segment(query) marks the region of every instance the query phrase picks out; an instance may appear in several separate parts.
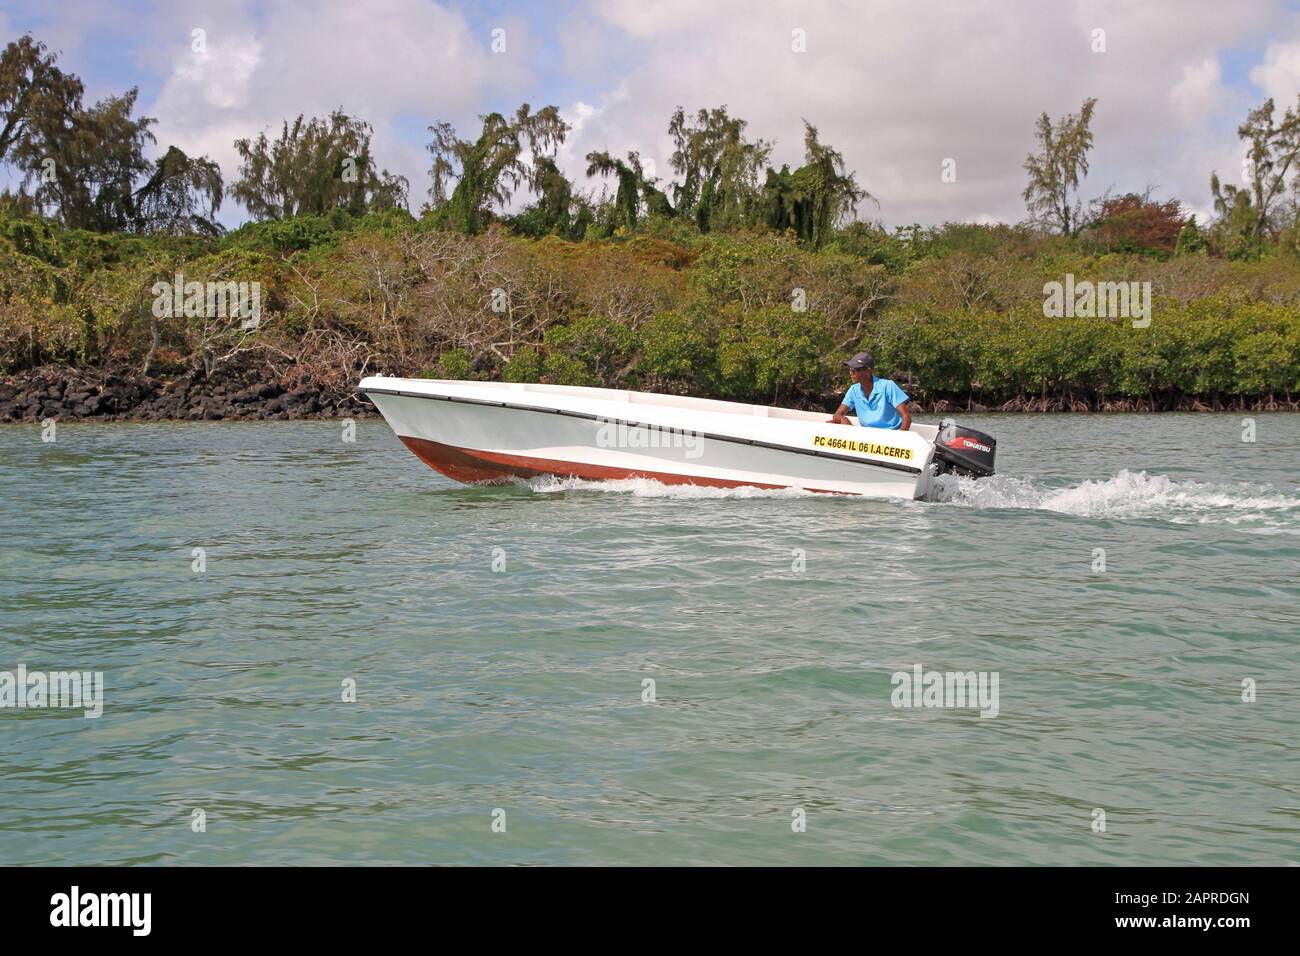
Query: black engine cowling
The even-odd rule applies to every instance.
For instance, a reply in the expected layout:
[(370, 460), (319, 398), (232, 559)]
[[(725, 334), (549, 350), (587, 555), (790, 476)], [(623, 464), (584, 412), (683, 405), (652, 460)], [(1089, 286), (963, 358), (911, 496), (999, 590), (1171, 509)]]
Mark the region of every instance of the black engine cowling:
[(935, 458), (942, 464), (942, 473), (950, 472), (960, 476), (977, 478), (994, 475), (996, 440), (984, 433), (958, 425), (951, 419), (944, 419), (940, 425), (935, 444)]

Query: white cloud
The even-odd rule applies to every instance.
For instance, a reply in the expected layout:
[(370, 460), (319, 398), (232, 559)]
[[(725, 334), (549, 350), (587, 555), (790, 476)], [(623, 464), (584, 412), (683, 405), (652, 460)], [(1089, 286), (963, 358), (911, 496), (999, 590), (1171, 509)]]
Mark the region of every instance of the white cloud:
[(179, 58), (174, 68), (173, 83), (169, 92), (174, 96), (178, 88), (196, 96), (205, 105), (218, 109), (233, 109), (248, 105), (251, 81), (261, 60), (262, 45), (252, 36), (226, 37), (220, 42)]
[(1179, 116), (1190, 123), (1216, 113), (1223, 99), (1222, 72), (1217, 56), (1207, 56), (1198, 62), (1183, 67), (1182, 77), (1170, 92), (1170, 99)]
[[(239, 165), (233, 141), (267, 129), (272, 136), (283, 122), (301, 114), (322, 116), (338, 108), (375, 126), (374, 145), (380, 164), (409, 177), (416, 209), (427, 186), (427, 159), (421, 146), (410, 142), (410, 126), (420, 131), (437, 120), (449, 120), (468, 135), (488, 102), (501, 97), (518, 104), (535, 91), (530, 64), (536, 57), (536, 43), (522, 20), (505, 16), (492, 25), (506, 29), (506, 53), (491, 53), (491, 31), (475, 32), (462, 13), (450, 6), (416, 0), (369, 0), (364, 4), (332, 0), (307, 5), (272, 4), (263, 9), (241, 2), (229, 2), (216, 14), (209, 4), (194, 1), (165, 8), (149, 22), (154, 35), (145, 56), (147, 65), (167, 76), (154, 102), (143, 109), (157, 118), (159, 146), (174, 144), (192, 154), (206, 154), (220, 163), (228, 183), (234, 180)], [(198, 26), (206, 31), (206, 51), (194, 52), (190, 32)], [(222, 209), (225, 222), (242, 219), (234, 209)]]
[[(891, 224), (996, 218), (1010, 222), (1023, 218), (1024, 159), (1033, 147), (1034, 120), (1044, 110), (1054, 117), (1077, 110), (1087, 96), (1098, 96), (1092, 172), (1083, 189), (1085, 197), (1159, 184), (1159, 195), (1202, 201), (1218, 147), (1188, 151), (1188, 136), (1210, 143), (1215, 111), (1238, 105), (1221, 97), (1216, 53), (1288, 23), (1274, 3), (1255, 0), (1234, 5), (1231, 18), (1218, 0), (1191, 0), (1177, 4), (1078, 1), (1067, 7), (1024, 0), (948, 0), (919, 7), (908, 0), (887, 0), (867, 5), (671, 1), (653, 5), (619, 0), (592, 4), (582, 17), (598, 16), (640, 42), (645, 54), (623, 76), (627, 99), (606, 105), (574, 134), (572, 153), (580, 157), (590, 148), (657, 150), (663, 171), (671, 146), (665, 130), (672, 108), (728, 105), (732, 114), (749, 120), (749, 134), (777, 140), (774, 162), (802, 162), (802, 117), (818, 126), (822, 139), (839, 149), (863, 186), (880, 198), (879, 216)], [(940, 182), (940, 163), (945, 156), (957, 159), (957, 182)], [(805, 30), (807, 53), (791, 52), (791, 30)], [(1093, 29), (1106, 31), (1106, 53), (1092, 52)], [(1193, 167), (1183, 159), (1190, 151), (1201, 164)], [(860, 214), (877, 215), (869, 205)]]
[(1274, 42), (1269, 44), (1263, 62), (1251, 70), (1250, 80), (1265, 93), (1266, 97), (1272, 97), (1280, 112), (1293, 107), (1300, 92), (1300, 40), (1286, 42)]
[[(373, 124), (380, 163), (410, 178), (415, 207), (428, 186), (425, 126), (446, 119), (468, 137), (485, 111), (561, 101), (574, 128), (559, 157), (579, 188), (600, 188), (584, 176), (589, 151), (638, 152), (667, 177), (672, 146), (666, 127), (673, 110), (727, 105), (753, 136), (776, 141), (773, 163), (802, 163), (803, 117), (813, 123), (881, 203), (859, 211), (892, 224), (1023, 218), (1023, 160), (1034, 145), (1034, 120), (1044, 110), (1056, 118), (1096, 95), (1095, 145), (1084, 197), (1159, 184), (1161, 197), (1177, 196), (1193, 206), (1208, 203), (1208, 174), (1239, 162), (1235, 126), (1260, 99), (1240, 75), (1224, 76), (1244, 50), (1268, 47), (1249, 79), (1282, 104), (1293, 103), (1300, 86), (1300, 19), (1276, 0), (1238, 0), (1228, 13), (1221, 0), (1071, 0), (1053, 5), (1030, 0), (875, 0), (871, 4), (730, 0), (602, 0), (556, 7), (553, 48), (543, 49), (524, 18), (502, 13), (488, 23), (456, 0), (321, 0), (307, 5), (280, 0), (176, 0), (139, 19), (138, 67), (162, 79), (156, 96), (140, 110), (158, 118), (159, 149), (170, 144), (217, 159), (231, 182), (239, 165), (232, 142), (302, 114), (323, 115), (338, 107)], [(81, 20), (55, 18), (41, 33), (64, 44), (68, 68), (78, 69), (73, 48), (91, 43), (105, 13), (86, 0), (65, 0)], [(507, 30), (507, 53), (492, 54), (490, 28)], [(940, 181), (941, 161), (950, 156), (957, 161), (957, 182)], [(191, 50), (191, 30), (206, 30), (206, 52)], [(806, 53), (791, 50), (791, 31), (804, 30)], [(1105, 30), (1106, 52), (1093, 52), (1093, 30)], [(240, 220), (239, 210), (226, 210), (227, 223)]]

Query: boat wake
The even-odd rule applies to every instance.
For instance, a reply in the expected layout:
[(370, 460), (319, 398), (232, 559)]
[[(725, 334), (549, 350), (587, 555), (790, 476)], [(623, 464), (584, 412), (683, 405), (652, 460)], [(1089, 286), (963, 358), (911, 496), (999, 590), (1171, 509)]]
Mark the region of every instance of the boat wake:
[[(1263, 533), (1300, 534), (1300, 495), (1288, 495), (1269, 485), (1205, 483), (1123, 470), (1111, 478), (1064, 486), (1004, 475), (975, 479), (941, 476), (934, 491), (936, 504), (986, 510), (1015, 509), (1047, 511), (1089, 518), (1124, 519), (1154, 519), (1186, 524), (1225, 524)], [(529, 479), (515, 479), (516, 485), (538, 494), (562, 494), (575, 492), (624, 494), (642, 498), (705, 499), (825, 499), (853, 502), (853, 496), (827, 496), (796, 488), (766, 490), (752, 487), (722, 488), (693, 485), (667, 485), (652, 479), (592, 480), (545, 476)]]
[(1239, 525), (1259, 532), (1300, 534), (1300, 496), (1282, 493), (1274, 486), (1242, 483), (1213, 484), (1125, 470), (1106, 480), (1089, 480), (1068, 487), (1050, 487), (1031, 480), (1002, 475), (974, 480), (942, 475), (938, 499), (942, 503), (980, 509), (1033, 509), (1094, 518), (1133, 519), (1150, 518), (1182, 523)]
[(543, 476), (525, 480), (518, 480), (519, 484), (534, 492), (548, 494), (582, 491), (630, 494), (636, 497), (655, 498), (675, 498), (688, 500), (707, 499), (742, 499), (823, 497), (813, 492), (798, 488), (762, 489), (750, 486), (727, 488), (698, 485), (666, 484), (647, 478), (596, 480)]

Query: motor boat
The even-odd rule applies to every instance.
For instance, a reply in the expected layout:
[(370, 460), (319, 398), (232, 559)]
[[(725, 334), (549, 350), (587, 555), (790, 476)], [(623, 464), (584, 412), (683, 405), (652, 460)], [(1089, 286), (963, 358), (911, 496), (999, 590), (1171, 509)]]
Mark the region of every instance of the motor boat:
[(364, 378), (356, 388), (377, 407), (400, 440), (426, 464), (460, 483), (492, 483), (545, 476), (599, 480), (645, 478), (663, 483), (768, 489), (797, 488), (817, 492), (875, 497), (926, 498), (939, 475), (950, 473), (971, 477), (992, 475), (996, 444), (992, 437), (945, 420), (938, 425), (913, 423), (907, 432), (829, 423), (827, 413), (626, 390), (541, 384), (372, 377)]

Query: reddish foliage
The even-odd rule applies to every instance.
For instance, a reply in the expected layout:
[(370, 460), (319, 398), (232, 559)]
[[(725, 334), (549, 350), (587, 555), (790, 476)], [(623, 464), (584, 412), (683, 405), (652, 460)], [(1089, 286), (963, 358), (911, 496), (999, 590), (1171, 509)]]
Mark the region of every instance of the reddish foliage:
[(1131, 193), (1102, 201), (1091, 229), (1094, 241), (1110, 252), (1147, 252), (1156, 251), (1170, 254), (1174, 252), (1178, 236), (1186, 220), (1180, 202), (1174, 199), (1161, 203), (1135, 193)]

